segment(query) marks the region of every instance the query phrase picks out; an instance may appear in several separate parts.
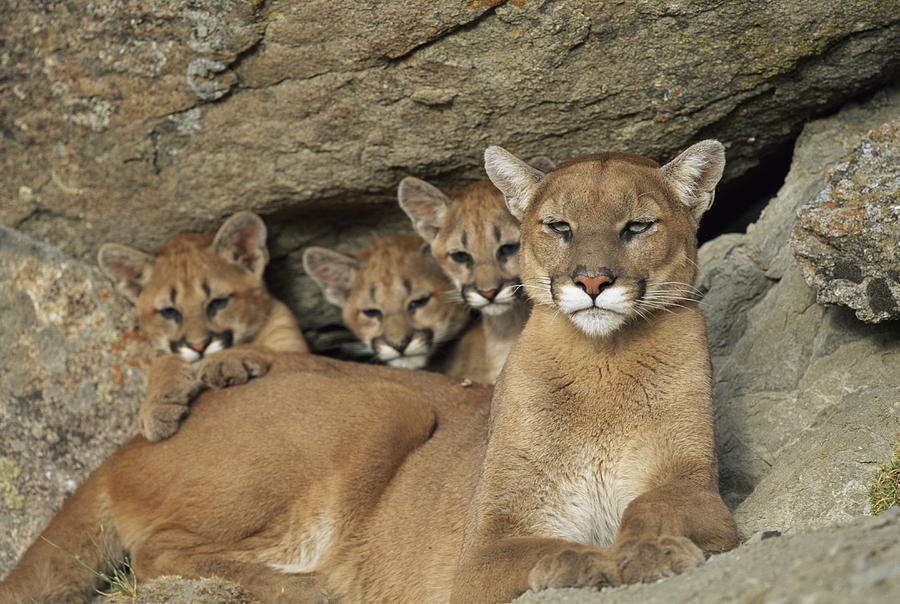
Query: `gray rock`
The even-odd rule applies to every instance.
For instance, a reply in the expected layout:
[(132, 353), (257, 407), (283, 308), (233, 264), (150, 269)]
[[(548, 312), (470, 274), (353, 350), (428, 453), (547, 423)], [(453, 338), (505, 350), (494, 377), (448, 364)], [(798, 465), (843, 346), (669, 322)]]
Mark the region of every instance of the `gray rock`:
[(133, 433), (137, 409), (145, 389), (145, 369), (149, 361), (148, 346), (135, 330), (135, 312), (95, 270), (21, 234), (0, 226), (0, 355), (0, 497), (0, 568), (8, 569), (42, 529), (59, 506), (100, 462)]
[(602, 590), (572, 589), (530, 592), (514, 601), (518, 604), (537, 604), (544, 603), (577, 604), (601, 603), (606, 604), (740, 604), (804, 602), (823, 604), (871, 603), (896, 601), (900, 595), (900, 509), (895, 509), (878, 517), (858, 518), (851, 522), (798, 535), (757, 539), (725, 554), (714, 556), (704, 565), (681, 575), (650, 584)]
[(817, 300), (821, 303), (843, 304), (855, 310), (858, 319), (873, 323), (900, 319), (900, 136), (896, 133), (900, 125), (900, 118), (872, 130), (863, 137), (856, 149), (829, 172), (824, 189), (811, 202), (798, 209), (798, 222), (791, 239), (791, 245), (808, 283), (817, 290)]
[[(108, 0), (81, 8), (14, 1), (0, 22), (4, 95), (0, 95), (0, 198), (0, 221), (79, 259), (93, 261), (99, 231), (105, 239), (152, 250), (176, 231), (211, 231), (237, 209), (251, 209), (265, 216), (273, 236), (273, 257), (284, 260), (280, 271), (270, 271), (275, 290), (290, 290), (298, 280), (300, 250), (289, 242), (339, 238), (348, 247), (360, 247), (370, 225), (407, 225), (396, 203), (396, 185), (410, 173), (450, 189), (484, 177), (481, 158), (487, 144), (503, 144), (521, 156), (546, 155), (559, 161), (584, 152), (618, 150), (645, 153), (661, 161), (700, 137), (718, 136), (728, 145), (728, 179), (741, 174), (793, 138), (806, 120), (894, 80), (900, 65), (900, 25), (897, 1), (849, 0), (836, 7), (818, 0), (629, 2), (419, 0), (415, 2), (178, 0), (154, 4), (151, 12), (140, 1)], [(324, 303), (293, 294), (292, 304), (307, 328), (321, 326)]]
[(781, 190), (746, 235), (728, 235), (702, 247), (700, 290), (707, 292), (703, 302), (710, 330), (714, 372), (714, 386), (723, 494), (735, 511), (743, 537), (769, 528), (789, 533), (828, 525), (866, 514), (866, 485), (876, 464), (886, 460), (900, 426), (900, 324), (867, 325), (858, 321), (845, 308), (818, 306), (814, 290), (808, 287), (788, 245), (798, 207), (823, 190), (829, 170), (847, 156), (872, 128), (893, 118), (900, 112), (900, 91), (887, 91), (868, 103), (850, 106), (836, 116), (808, 123), (797, 142), (791, 170)]
[[(898, 511), (874, 519), (866, 517), (865, 486), (876, 464), (885, 461), (900, 426), (900, 329), (894, 321), (870, 326), (855, 319), (848, 308), (819, 306), (787, 244), (798, 208), (825, 188), (828, 171), (860, 144), (863, 135), (898, 115), (900, 91), (888, 91), (865, 103), (848, 107), (838, 115), (807, 124), (797, 143), (791, 173), (776, 198), (745, 235), (729, 235), (706, 244), (701, 251), (701, 288), (710, 331), (723, 492), (736, 514), (742, 535), (750, 542), (692, 572), (658, 584), (603, 591), (567, 590), (522, 596), (523, 601), (562, 601), (721, 602), (792, 601), (805, 597), (817, 602), (892, 601), (898, 597)], [(93, 269), (5, 227), (0, 232), (0, 356), (0, 510), (0, 569), (7, 570), (67, 495), (101, 460), (131, 433), (141, 395), (148, 350), (134, 331), (134, 313)], [(300, 247), (312, 239), (338, 237), (321, 222), (311, 222), (294, 231), (282, 230), (279, 241)], [(214, 592), (209, 601), (228, 602), (243, 597), (231, 587), (218, 588), (205, 583), (196, 588)], [(158, 583), (153, 589), (182, 591), (189, 602), (196, 585)], [(762, 540), (760, 535), (773, 530), (786, 534), (783, 538)], [(441, 95), (428, 93), (417, 101), (440, 102)], [(289, 255), (274, 260), (274, 268), (290, 265)]]

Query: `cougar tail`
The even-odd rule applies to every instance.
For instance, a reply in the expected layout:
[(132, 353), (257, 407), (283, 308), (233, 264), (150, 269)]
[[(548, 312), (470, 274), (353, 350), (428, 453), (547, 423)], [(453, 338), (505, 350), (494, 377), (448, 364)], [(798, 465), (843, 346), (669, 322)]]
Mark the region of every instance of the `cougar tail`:
[(43, 532), (24, 554), (16, 566), (0, 584), (0, 603), (76, 603), (89, 602), (96, 597), (96, 590), (105, 583), (100, 575), (109, 575), (123, 557), (123, 549), (108, 512), (104, 466), (101, 466), (65, 503)]

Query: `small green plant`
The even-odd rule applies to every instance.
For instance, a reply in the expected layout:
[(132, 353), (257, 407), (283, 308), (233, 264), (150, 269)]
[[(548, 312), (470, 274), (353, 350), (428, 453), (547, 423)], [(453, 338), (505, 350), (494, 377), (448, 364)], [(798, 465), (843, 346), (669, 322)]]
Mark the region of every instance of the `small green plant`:
[(900, 437), (893, 445), (890, 461), (876, 469), (868, 488), (868, 497), (873, 515), (879, 514), (892, 507), (900, 504)]
[(132, 570), (127, 555), (124, 560), (118, 561), (108, 546), (101, 546), (91, 535), (90, 540), (105, 562), (107, 567), (113, 569), (108, 573), (93, 568), (76, 554), (68, 551), (49, 540), (42, 537), (50, 545), (66, 554), (95, 577), (109, 586), (109, 591), (96, 590), (99, 594), (108, 597), (116, 593), (120, 594), (134, 601), (137, 599), (137, 592), (136, 579)]

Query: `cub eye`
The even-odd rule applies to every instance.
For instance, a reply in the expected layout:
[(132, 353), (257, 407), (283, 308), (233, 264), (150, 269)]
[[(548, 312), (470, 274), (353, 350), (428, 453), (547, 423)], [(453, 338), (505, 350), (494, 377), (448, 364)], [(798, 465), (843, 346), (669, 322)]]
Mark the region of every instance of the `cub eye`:
[(361, 309), (361, 313), (366, 317), (372, 319), (382, 319), (382, 314), (381, 310), (374, 308)]
[(166, 307), (161, 309), (157, 310), (158, 314), (163, 318), (167, 320), (181, 321), (181, 314), (178, 310), (173, 307)]
[(408, 304), (408, 309), (411, 311), (421, 308), (428, 304), (431, 298), (430, 294), (411, 301)]
[(571, 227), (569, 223), (562, 221), (555, 221), (553, 222), (546, 223), (546, 226), (552, 231), (557, 234), (562, 235), (569, 235), (571, 232)]
[(648, 230), (655, 223), (652, 221), (631, 221), (626, 224), (625, 229), (625, 235), (634, 235), (642, 233)]
[(219, 311), (228, 305), (230, 297), (224, 296), (215, 298), (208, 303), (206, 311), (207, 315), (211, 317)]
[(472, 262), (472, 258), (470, 254), (464, 251), (456, 251), (450, 253), (449, 256), (454, 262), (461, 264), (468, 264)]
[(507, 258), (514, 255), (518, 253), (520, 247), (519, 243), (514, 243), (512, 244), (506, 244), (501, 246), (498, 251), (498, 258)]

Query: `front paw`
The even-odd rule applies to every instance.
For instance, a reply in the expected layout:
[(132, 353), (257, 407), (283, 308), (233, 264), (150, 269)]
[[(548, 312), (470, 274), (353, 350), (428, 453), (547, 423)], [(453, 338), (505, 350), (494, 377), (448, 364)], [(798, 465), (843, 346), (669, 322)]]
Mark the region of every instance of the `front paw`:
[(267, 356), (253, 351), (239, 350), (233, 350), (222, 351), (203, 359), (197, 369), (198, 378), (203, 385), (209, 388), (222, 388), (245, 383), (252, 378), (261, 376), (268, 372), (272, 360)]
[(704, 554), (696, 544), (686, 537), (665, 535), (644, 540), (629, 541), (616, 545), (613, 550), (624, 583), (654, 582), (662, 578), (678, 574), (702, 564), (705, 560)]
[(614, 560), (604, 551), (594, 548), (569, 548), (543, 556), (530, 571), (528, 578), (528, 586), (535, 591), (549, 588), (580, 587), (595, 587), (614, 586), (620, 583), (619, 574)]
[(167, 382), (161, 387), (148, 391), (148, 395), (141, 407), (139, 413), (139, 431), (148, 441), (155, 442), (171, 437), (178, 430), (181, 420), (187, 415), (190, 403), (202, 387), (194, 377), (192, 373), (173, 373)]

